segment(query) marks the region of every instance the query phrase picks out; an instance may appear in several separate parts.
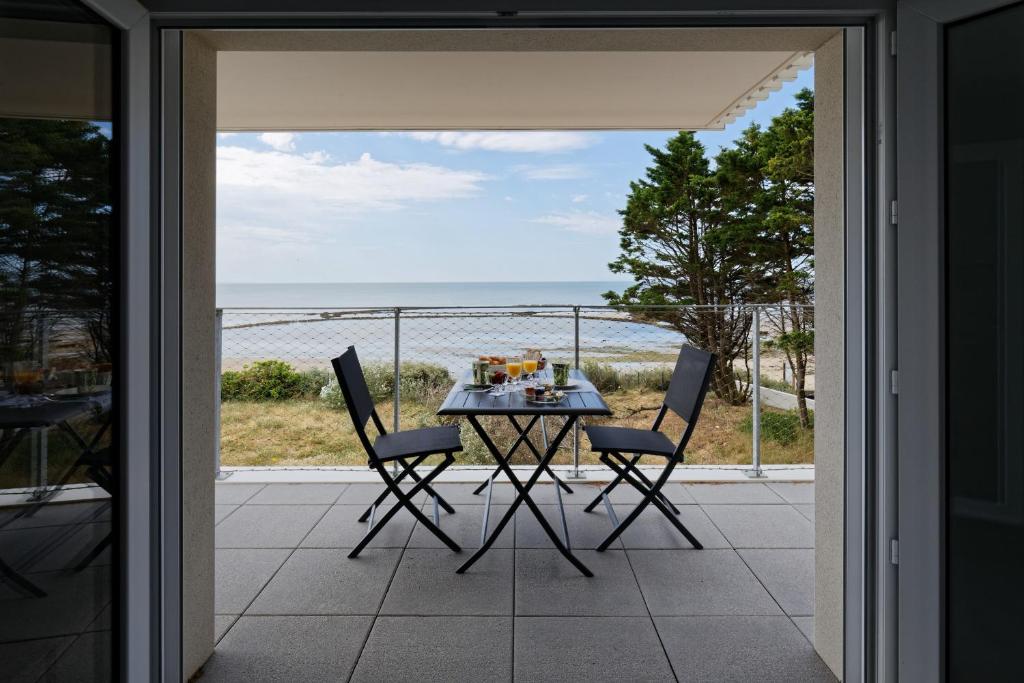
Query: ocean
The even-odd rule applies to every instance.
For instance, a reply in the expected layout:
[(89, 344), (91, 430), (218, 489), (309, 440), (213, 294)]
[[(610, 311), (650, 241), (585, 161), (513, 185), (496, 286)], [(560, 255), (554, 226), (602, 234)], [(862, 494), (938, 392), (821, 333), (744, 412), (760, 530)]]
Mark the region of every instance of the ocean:
[(417, 306), (508, 306), (529, 304), (598, 305), (605, 303), (601, 295), (611, 289), (620, 292), (630, 283), (623, 281), (595, 281), (591, 282), (463, 282), (441, 283), (291, 283), (284, 284), (248, 283), (217, 283), (217, 306), (225, 308), (243, 307), (323, 307), (327, 308)]
[[(469, 367), (473, 359), (482, 354), (506, 355), (519, 353), (528, 348), (540, 348), (550, 360), (574, 360), (578, 338), (580, 358), (610, 364), (621, 369), (663, 366), (674, 361), (684, 337), (666, 326), (631, 320), (627, 315), (613, 310), (583, 309), (577, 317), (571, 306), (597, 306), (605, 303), (600, 294), (611, 289), (622, 291), (625, 282), (427, 283), (218, 284), (217, 305), (225, 309), (222, 320), (222, 368), (235, 369), (258, 360), (284, 360), (298, 368), (329, 368), (329, 360), (353, 343), (364, 362), (394, 363), (395, 333), (398, 329), (401, 361), (436, 363), (456, 372)], [(500, 308), (533, 304), (557, 305), (561, 308), (528, 309)], [(404, 309), (397, 321), (391, 307), (438, 307), (433, 310)], [(476, 306), (485, 308), (465, 310), (458, 306)], [(367, 307), (380, 307), (376, 310), (353, 310)]]

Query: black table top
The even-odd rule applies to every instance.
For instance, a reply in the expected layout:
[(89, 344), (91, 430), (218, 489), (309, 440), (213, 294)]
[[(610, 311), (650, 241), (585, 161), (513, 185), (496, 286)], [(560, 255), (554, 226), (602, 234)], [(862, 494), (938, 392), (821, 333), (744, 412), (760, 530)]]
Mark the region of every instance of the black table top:
[[(470, 392), (463, 389), (464, 385), (472, 380), (472, 372), (468, 370), (459, 378), (438, 410), (438, 415), (466, 416), (475, 415), (543, 415), (608, 416), (612, 413), (600, 394), (580, 370), (574, 369), (569, 372), (572, 382), (580, 385), (577, 390), (567, 391), (565, 399), (556, 405), (541, 405), (528, 403), (522, 391), (509, 391), (500, 396), (493, 396), (486, 392)], [(544, 374), (550, 380), (551, 374), (548, 369)]]
[(70, 395), (57, 398), (50, 398), (42, 396), (20, 397), (10, 397), (5, 401), (0, 399), (0, 429), (35, 428), (51, 427), (59, 423), (88, 413), (109, 411), (111, 404), (110, 392), (104, 394), (90, 395)]

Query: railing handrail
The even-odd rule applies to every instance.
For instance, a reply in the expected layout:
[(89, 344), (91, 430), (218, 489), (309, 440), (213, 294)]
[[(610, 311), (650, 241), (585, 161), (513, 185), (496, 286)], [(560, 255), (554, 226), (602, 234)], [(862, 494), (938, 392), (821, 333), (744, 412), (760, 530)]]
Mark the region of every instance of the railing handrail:
[(709, 310), (725, 310), (737, 308), (751, 310), (773, 309), (778, 307), (813, 308), (815, 303), (799, 303), (778, 302), (772, 303), (700, 304), (626, 304), (622, 305), (580, 304), (505, 304), (483, 305), (436, 305), (432, 306), (418, 305), (346, 306), (281, 306), (273, 307), (251, 306), (218, 306), (217, 309), (225, 312), (252, 311), (275, 312), (300, 311), (376, 311), (392, 314), (397, 309), (402, 311), (425, 310), (479, 310), (512, 309), (557, 309), (606, 310), (627, 312), (631, 310), (663, 310), (682, 309)]

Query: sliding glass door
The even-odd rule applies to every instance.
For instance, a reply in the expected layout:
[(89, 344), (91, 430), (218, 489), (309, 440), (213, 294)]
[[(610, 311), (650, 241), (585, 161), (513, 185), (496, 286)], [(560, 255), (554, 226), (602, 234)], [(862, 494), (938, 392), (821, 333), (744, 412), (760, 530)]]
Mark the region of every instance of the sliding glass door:
[(118, 423), (115, 419), (120, 375), (118, 359), (118, 127), (114, 118), (117, 33), (79, 3), (44, 0), (30, 3), (0, 1), (0, 442), (0, 678), (7, 680), (103, 681), (113, 679), (116, 614)]
[(1016, 655), (1024, 623), (1024, 427), (1024, 209), (1024, 4), (949, 24), (946, 30), (946, 222), (947, 506), (947, 645), (949, 681), (1008, 680), (1021, 675)]

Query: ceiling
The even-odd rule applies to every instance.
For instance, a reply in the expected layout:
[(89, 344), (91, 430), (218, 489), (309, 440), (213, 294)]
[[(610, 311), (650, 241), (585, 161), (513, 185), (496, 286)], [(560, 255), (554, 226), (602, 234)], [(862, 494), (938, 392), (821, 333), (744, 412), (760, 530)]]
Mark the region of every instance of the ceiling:
[(836, 29), (696, 29), (364, 31), (203, 31), (199, 37), (217, 49), (217, 123), (220, 130), (414, 130), (587, 129), (720, 129), (813, 63), (813, 51), (835, 34)]

